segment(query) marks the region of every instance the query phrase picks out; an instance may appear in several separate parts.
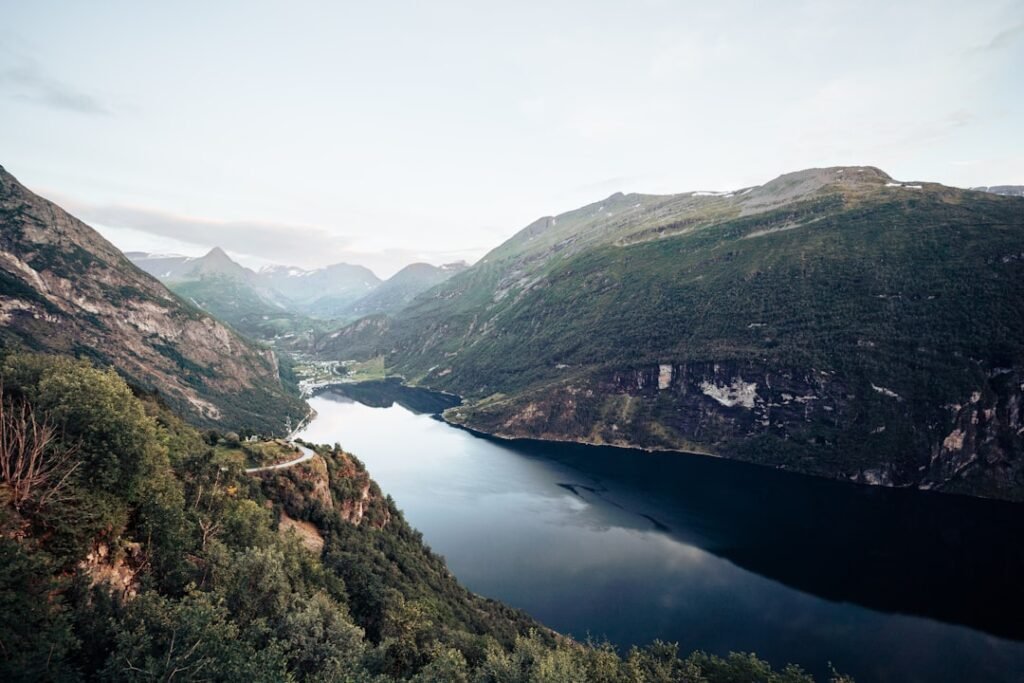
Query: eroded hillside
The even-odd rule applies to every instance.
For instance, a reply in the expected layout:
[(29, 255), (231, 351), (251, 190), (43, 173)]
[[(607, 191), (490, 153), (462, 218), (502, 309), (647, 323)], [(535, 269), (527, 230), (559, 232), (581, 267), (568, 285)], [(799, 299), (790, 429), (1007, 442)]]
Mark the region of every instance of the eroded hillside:
[(119, 251), (88, 226), (25, 188), (0, 168), (0, 334), (5, 344), (40, 351), (81, 356), (115, 368), (139, 387), (159, 392), (168, 402), (200, 423), (283, 433), (288, 418), (295, 422), (305, 414), (305, 406), (282, 386), (274, 353), (245, 341), (230, 328), (171, 293), (163, 285), (131, 264)]

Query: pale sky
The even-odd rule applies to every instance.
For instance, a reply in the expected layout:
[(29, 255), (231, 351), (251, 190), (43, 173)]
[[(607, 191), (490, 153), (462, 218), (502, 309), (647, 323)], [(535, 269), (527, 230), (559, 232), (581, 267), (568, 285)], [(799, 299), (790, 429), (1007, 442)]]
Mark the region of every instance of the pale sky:
[(313, 267), (341, 261), (362, 263), (385, 277), (410, 261), (473, 260), (539, 216), (570, 210), (618, 191), (659, 193), (739, 188), (807, 167), (854, 164), (877, 165), (900, 180), (931, 180), (959, 186), (1024, 183), (1024, 3), (1019, 0), (956, 2), (752, 2), (589, 1), (445, 2), (61, 2), (0, 0), (0, 163), (33, 190), (59, 202), (124, 249), (197, 253), (217, 244), (251, 264), (274, 262)]

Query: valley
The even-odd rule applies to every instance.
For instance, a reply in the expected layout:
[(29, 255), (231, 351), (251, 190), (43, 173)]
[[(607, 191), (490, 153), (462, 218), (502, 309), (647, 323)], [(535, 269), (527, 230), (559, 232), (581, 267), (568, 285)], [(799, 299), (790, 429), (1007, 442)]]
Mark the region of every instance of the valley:
[[(313, 442), (342, 442), (358, 453), (384, 489), (401, 501), (407, 518), (470, 589), (522, 609), (562, 633), (610, 640), (621, 647), (656, 638), (678, 642), (683, 650), (736, 648), (754, 652), (774, 663), (793, 661), (824, 680), (829, 663), (863, 681), (960, 681), (974, 676), (993, 681), (1013, 680), (1004, 673), (1024, 666), (1024, 633), (1016, 616), (1024, 602), (1016, 576), (1024, 565), (1020, 548), (999, 540), (1023, 524), (1015, 505), (925, 492), (881, 490), (769, 470), (747, 464), (675, 453), (640, 453), (626, 449), (482, 438), (430, 417), (450, 404), (450, 398), (389, 383), (338, 386), (310, 400), (318, 415), (297, 437)], [(960, 561), (947, 565), (944, 558), (956, 554)]]
[(1018, 0), (805, 2), (362, 2), (130, 3), (6, 2), (0, 47), (0, 683), (1024, 683), (1024, 178), (1024, 3)]
[[(516, 672), (531, 681), (550, 666), (612, 681), (657, 681), (660, 666), (696, 681), (769, 680), (960, 680), (975, 675), (999, 682), (1024, 666), (1016, 575), (1024, 560), (1011, 543), (1023, 494), (1024, 201), (1009, 192), (966, 191), (925, 182), (898, 182), (871, 166), (805, 170), (733, 192), (622, 195), (535, 222), (471, 266), (409, 266), (383, 282), (361, 266), (249, 270), (218, 248), (201, 257), (122, 255), (92, 229), (2, 174), (4, 410), (36, 408), (61, 425), (61, 449), (84, 456), (67, 475), (70, 506), (95, 506), (97, 519), (67, 528), (67, 509), (0, 483), (18, 503), (3, 508), (0, 550), (18, 566), (41, 565), (58, 601), (39, 613), (18, 602), (11, 613), (60, 639), (62, 672), (110, 671), (127, 647), (159, 670), (159, 657), (119, 629), (136, 621), (151, 634), (160, 618), (184, 627), (194, 600), (207, 625), (190, 625), (206, 640), (218, 619), (242, 644), (216, 655), (224, 678), (253, 675), (234, 655), (286, 642), (249, 663), (278, 672), (299, 670), (297, 632), (285, 612), (271, 610), (254, 623), (225, 566), (276, 576), (277, 591), (334, 634), (315, 645), (345, 658), (344, 671), (391, 680), (492, 680), (488, 671)], [(109, 585), (121, 593), (98, 653), (81, 650), (81, 624), (100, 617), (95, 597)], [(37, 646), (21, 626), (0, 624), (0, 637)], [(6, 592), (28, 596), (29, 574), (15, 574)], [(62, 574), (87, 583), (91, 594), (60, 584)], [(274, 574), (278, 562), (305, 566), (299, 574)], [(10, 658), (17, 671), (47, 671)]]
[(271, 343), (285, 350), (300, 353), (314, 348), (317, 340), (340, 325), (367, 315), (393, 313), (401, 309), (419, 294), (467, 268), (463, 262), (438, 266), (422, 263), (410, 264), (386, 280), (381, 280), (366, 267), (342, 263), (314, 270), (285, 266), (267, 266), (255, 271), (240, 265), (218, 247), (201, 257), (191, 257), (131, 252), (126, 255), (134, 264), (165, 284), (177, 294), (234, 327), (251, 338)]

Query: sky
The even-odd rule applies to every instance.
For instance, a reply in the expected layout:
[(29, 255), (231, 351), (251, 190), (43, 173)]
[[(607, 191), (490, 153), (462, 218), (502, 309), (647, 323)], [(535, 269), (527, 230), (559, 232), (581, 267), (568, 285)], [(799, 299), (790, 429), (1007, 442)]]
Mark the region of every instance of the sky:
[(0, 164), (29, 187), (91, 224), (122, 249), (197, 254), (218, 245), (250, 266), (272, 263), (316, 267), (338, 262), (359, 263), (386, 277), (409, 262), (473, 261), (539, 216), (558, 214), (619, 191), (657, 193), (731, 189), (763, 183), (783, 173), (816, 166), (874, 164), (901, 180), (930, 180), (957, 186), (1024, 184), (1024, 6), (1020, 0), (681, 2), (658, 0), (558, 2), (390, 2), (64, 2), (0, 0)]

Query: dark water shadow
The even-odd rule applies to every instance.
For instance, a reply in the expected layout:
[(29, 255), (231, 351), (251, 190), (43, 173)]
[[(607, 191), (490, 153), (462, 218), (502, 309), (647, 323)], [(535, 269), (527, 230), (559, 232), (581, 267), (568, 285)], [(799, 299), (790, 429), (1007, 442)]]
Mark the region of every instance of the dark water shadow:
[[(524, 457), (559, 463), (579, 475), (556, 484), (580, 498), (594, 498), (637, 516), (637, 526), (650, 528), (727, 560), (751, 572), (830, 601), (850, 603), (878, 611), (919, 616), (965, 626), (1008, 639), (1024, 639), (1024, 505), (929, 492), (856, 485), (704, 456), (524, 439), (507, 441), (466, 429), (471, 434)], [(457, 397), (405, 386), (394, 380), (337, 386), (330, 390), (370, 406), (387, 407), (397, 403), (414, 412), (434, 415), (460, 402)]]

